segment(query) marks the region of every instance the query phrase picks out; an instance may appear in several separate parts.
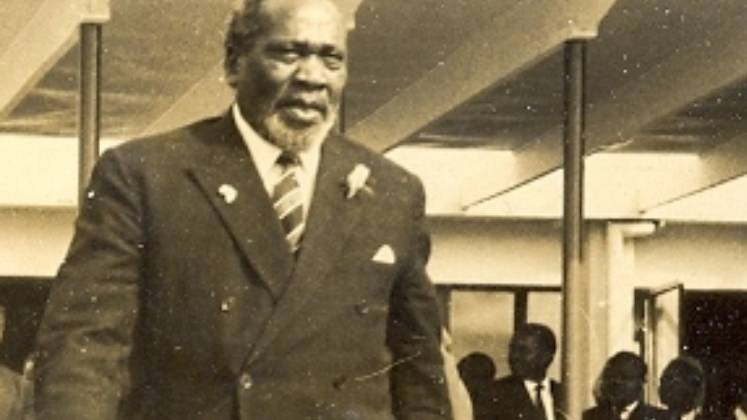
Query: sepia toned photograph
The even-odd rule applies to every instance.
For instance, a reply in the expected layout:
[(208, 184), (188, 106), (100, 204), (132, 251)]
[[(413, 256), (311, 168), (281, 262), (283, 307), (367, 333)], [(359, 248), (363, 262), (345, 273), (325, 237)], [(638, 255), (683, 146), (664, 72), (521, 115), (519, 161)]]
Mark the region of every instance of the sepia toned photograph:
[(747, 420), (747, 1), (731, 0), (0, 0), (0, 420)]

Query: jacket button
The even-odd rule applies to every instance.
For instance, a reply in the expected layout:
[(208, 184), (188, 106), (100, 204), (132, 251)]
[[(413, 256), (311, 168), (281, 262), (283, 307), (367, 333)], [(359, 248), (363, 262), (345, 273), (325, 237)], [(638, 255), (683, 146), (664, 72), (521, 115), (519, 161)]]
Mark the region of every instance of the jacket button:
[(235, 303), (235, 297), (229, 297), (221, 301), (220, 308), (221, 312), (229, 312), (233, 307)]
[(341, 390), (346, 387), (345, 386), (348, 379), (346, 376), (342, 375), (337, 377), (333, 380), (332, 385), (336, 390)]
[(245, 390), (249, 390), (254, 384), (253, 379), (250, 374), (246, 373), (243, 373), (239, 378), (239, 384), (241, 388)]

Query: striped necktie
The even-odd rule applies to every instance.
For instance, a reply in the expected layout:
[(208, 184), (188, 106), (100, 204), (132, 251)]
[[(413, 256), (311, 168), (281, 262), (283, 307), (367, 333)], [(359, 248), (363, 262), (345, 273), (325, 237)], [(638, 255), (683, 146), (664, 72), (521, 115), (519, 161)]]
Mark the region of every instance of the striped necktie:
[(280, 180), (275, 185), (273, 189), (272, 198), (273, 206), (278, 216), (284, 231), (286, 240), (292, 252), (296, 252), (299, 248), (305, 224), (304, 219), (303, 199), (302, 192), (298, 179), (298, 171), (300, 168), (300, 161), (297, 155), (290, 152), (283, 152), (278, 158), (277, 163), (282, 169)]

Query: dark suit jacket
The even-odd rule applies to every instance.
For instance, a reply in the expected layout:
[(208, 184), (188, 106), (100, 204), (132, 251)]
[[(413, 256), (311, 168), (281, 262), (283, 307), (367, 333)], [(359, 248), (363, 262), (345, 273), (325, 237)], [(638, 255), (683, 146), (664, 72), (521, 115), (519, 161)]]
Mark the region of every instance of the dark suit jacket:
[[(633, 411), (628, 419), (629, 420), (666, 420), (669, 418), (665, 410), (640, 402)], [(618, 420), (617, 416), (614, 415), (611, 409), (608, 405), (599, 405), (586, 410), (583, 413), (582, 420)]]
[[(493, 418), (497, 420), (540, 420), (536, 406), (532, 400), (525, 387), (522, 378), (513, 375), (509, 375), (498, 380), (495, 385), (494, 390), (494, 409), (495, 415)], [(557, 410), (557, 405), (562, 397), (562, 392), (561, 385), (555, 381), (551, 381), (550, 389), (555, 405), (556, 420), (561, 420), (564, 418)]]
[[(130, 142), (103, 154), (96, 167), (69, 252), (54, 282), (37, 343), (41, 354), (37, 370), (37, 420), (187, 419), (439, 419), (451, 416), (439, 352), (440, 322), (434, 291), (424, 272), (430, 244), (424, 228), (424, 201), (421, 183), (412, 175), (362, 147), (332, 135), (325, 142), (302, 247), (296, 261), (285, 244), (282, 231), (267, 194), (230, 114), (158, 136)], [(344, 180), (357, 164), (367, 165), (371, 172), (368, 182), (373, 194), (363, 190), (347, 200)], [(397, 258), (393, 265), (371, 261), (383, 245), (390, 246)]]

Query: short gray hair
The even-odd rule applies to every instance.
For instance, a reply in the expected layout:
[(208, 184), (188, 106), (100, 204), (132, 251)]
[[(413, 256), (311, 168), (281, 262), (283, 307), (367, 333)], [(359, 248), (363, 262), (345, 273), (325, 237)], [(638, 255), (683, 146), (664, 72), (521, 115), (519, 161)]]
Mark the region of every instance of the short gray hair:
[(230, 18), (227, 29), (224, 41), (225, 54), (224, 57), (224, 67), (226, 74), (234, 73), (237, 69), (238, 59), (240, 55), (252, 49), (258, 37), (261, 33), (263, 29), (263, 23), (260, 9), (265, 0), (242, 0), (235, 8)]

